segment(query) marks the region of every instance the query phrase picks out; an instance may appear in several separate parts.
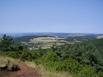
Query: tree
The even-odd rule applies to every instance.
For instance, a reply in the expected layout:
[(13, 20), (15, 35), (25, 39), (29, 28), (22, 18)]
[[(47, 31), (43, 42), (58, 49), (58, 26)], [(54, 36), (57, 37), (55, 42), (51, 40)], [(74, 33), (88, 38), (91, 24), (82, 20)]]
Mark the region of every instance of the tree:
[(13, 38), (9, 36), (8, 36), (5, 34), (4, 34), (1, 40), (0, 44), (0, 48), (2, 51), (6, 51), (10, 50), (11, 46), (14, 42)]

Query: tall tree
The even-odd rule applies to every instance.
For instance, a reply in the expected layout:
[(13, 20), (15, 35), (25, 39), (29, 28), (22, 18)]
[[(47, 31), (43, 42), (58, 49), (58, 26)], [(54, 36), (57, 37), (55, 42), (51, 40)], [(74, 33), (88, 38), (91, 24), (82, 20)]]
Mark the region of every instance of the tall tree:
[(8, 36), (5, 34), (4, 34), (0, 42), (0, 49), (4, 51), (5, 51), (9, 50), (11, 46), (14, 42), (13, 38), (9, 36)]

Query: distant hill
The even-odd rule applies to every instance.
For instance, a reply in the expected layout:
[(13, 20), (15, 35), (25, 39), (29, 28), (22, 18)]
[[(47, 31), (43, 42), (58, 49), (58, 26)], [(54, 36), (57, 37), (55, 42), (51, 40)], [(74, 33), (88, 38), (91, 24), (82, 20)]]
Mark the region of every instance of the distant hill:
[(100, 35), (95, 38), (99, 39), (103, 39), (103, 35)]
[[(75, 39), (80, 41), (81, 40), (93, 39), (100, 38), (103, 36), (102, 34), (96, 34), (82, 33), (56, 33), (48, 32), (44, 32), (42, 33), (5, 33), (8, 35), (13, 37), (17, 40), (20, 41), (29, 41), (31, 39), (38, 37), (52, 37), (63, 38), (69, 41), (70, 40), (74, 40)], [(3, 33), (0, 33), (0, 37), (4, 36), (3, 35)], [(101, 37), (101, 35), (102, 35), (102, 36)]]

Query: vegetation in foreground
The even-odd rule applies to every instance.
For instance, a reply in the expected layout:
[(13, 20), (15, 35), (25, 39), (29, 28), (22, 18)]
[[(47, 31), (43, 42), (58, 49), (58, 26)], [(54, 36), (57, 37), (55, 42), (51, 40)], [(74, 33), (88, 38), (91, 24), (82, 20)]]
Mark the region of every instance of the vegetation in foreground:
[(26, 47), (20, 44), (21, 43), (17, 43), (10, 37), (4, 36), (0, 42), (0, 48), (1, 52), (0, 53), (1, 55), (5, 55), (11, 57), (23, 60), (24, 61), (32, 61), (36, 63), (38, 66), (39, 64), (44, 66), (46, 70), (53, 71), (65, 71), (72, 74), (73, 76), (74, 77), (103, 77), (103, 50), (100, 48), (103, 48), (103, 39), (94, 40), (86, 42), (73, 44), (68, 44), (60, 46), (54, 46), (48, 49), (41, 49), (30, 51), (29, 51), (25, 48)]
[(29, 66), (34, 68), (39, 71), (39, 72), (41, 75), (41, 77), (72, 77), (72, 76), (69, 72), (61, 71), (50, 71), (46, 70), (44, 66), (41, 64), (37, 65), (37, 63), (36, 65), (34, 61), (25, 61), (25, 63)]

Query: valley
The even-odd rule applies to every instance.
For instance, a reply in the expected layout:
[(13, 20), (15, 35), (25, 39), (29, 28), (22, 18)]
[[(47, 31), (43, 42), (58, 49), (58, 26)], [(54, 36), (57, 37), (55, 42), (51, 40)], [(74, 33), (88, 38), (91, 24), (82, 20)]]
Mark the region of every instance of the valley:
[[(66, 37), (68, 36), (62, 35), (62, 37), (60, 37), (58, 36), (62, 34), (61, 33), (49, 35), (43, 33), (43, 36), (42, 34), (38, 35), (28, 35), (30, 36), (24, 35), (19, 37), (15, 37), (9, 36), (5, 34), (1, 37), (0, 46), (0, 62), (1, 66), (0, 67), (1, 71), (0, 72), (0, 76), (4, 77), (22, 77), (20, 76), (27, 77), (68, 77), (102, 77), (103, 75), (103, 39), (100, 37), (103, 35), (101, 34), (90, 34), (86, 35), (84, 34), (80, 35), (74, 34), (73, 35), (69, 33), (70, 36)], [(15, 68), (21, 68), (17, 71), (14, 71)], [(8, 75), (8, 76), (7, 76), (3, 73), (7, 73)], [(11, 71), (12, 69), (13, 67), (13, 71)], [(98, 38), (99, 36), (100, 38)], [(7, 60), (6, 58), (7, 56)], [(9, 70), (10, 68), (10, 72)], [(10, 76), (9, 75), (10, 74)]]

